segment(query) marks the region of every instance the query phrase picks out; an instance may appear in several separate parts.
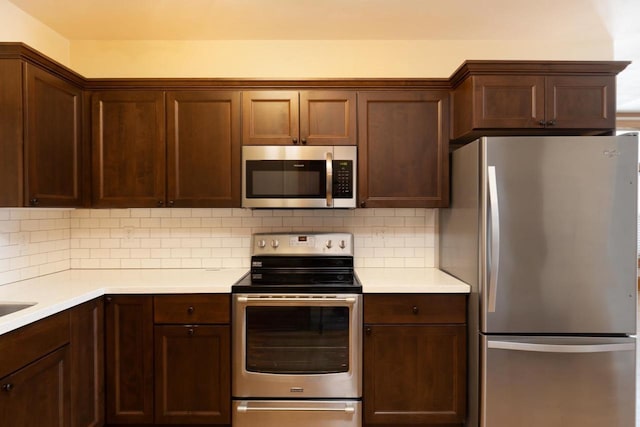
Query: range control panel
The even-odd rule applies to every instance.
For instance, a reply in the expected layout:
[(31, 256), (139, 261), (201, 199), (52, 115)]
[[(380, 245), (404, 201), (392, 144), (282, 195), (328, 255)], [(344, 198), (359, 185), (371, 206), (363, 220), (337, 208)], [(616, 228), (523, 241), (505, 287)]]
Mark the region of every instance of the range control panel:
[(327, 255), (336, 256), (334, 255), (353, 256), (353, 235), (350, 233), (284, 233), (280, 234), (264, 233), (257, 233), (252, 236), (252, 255), (314, 255), (318, 256)]

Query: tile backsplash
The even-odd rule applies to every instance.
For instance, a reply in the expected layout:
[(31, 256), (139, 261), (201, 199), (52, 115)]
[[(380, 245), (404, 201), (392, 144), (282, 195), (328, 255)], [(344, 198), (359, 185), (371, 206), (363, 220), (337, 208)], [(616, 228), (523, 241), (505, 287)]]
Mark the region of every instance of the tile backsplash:
[(108, 268), (249, 268), (250, 237), (255, 232), (344, 231), (353, 233), (355, 238), (355, 259), (357, 267), (384, 267), (388, 268), (433, 267), (435, 263), (436, 210), (430, 209), (279, 210), (216, 209), (88, 209), (66, 210), (32, 209), (0, 209), (0, 284), (7, 283), (67, 269)]
[(0, 285), (69, 269), (71, 264), (70, 247), (70, 238), (71, 234), (70, 225), (71, 210), (55, 209), (0, 209)]

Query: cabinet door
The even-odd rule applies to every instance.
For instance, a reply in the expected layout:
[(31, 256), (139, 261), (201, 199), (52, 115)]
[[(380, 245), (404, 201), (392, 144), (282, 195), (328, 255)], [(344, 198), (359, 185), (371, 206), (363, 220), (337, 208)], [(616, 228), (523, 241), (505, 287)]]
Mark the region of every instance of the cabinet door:
[(25, 114), (25, 163), (26, 169), (25, 204), (32, 206), (81, 206), (81, 114), (82, 90), (30, 64), (25, 64), (26, 95)]
[(350, 91), (301, 91), (300, 96), (300, 136), (302, 144), (313, 145), (357, 145), (356, 130), (356, 92)]
[(541, 76), (519, 76), (506, 75), (502, 76), (472, 76), (473, 88), (473, 128), (543, 128), (545, 123), (545, 78)]
[(22, 70), (22, 62), (18, 60), (12, 60), (2, 59), (0, 63), (0, 206), (18, 207), (23, 205), (23, 127)]
[(188, 423), (229, 424), (231, 400), (230, 395), (230, 331), (229, 326), (190, 325), (186, 326), (164, 326), (155, 326), (155, 371), (156, 375), (155, 404), (155, 423)]
[(546, 78), (546, 115), (547, 125), (555, 128), (610, 129), (615, 129), (615, 76), (551, 76)]
[(70, 427), (70, 397), (68, 347), (65, 346), (28, 365), (11, 375), (0, 379), (0, 418), (2, 425), (26, 427)]
[(299, 100), (297, 91), (278, 91), (252, 91), (242, 92), (243, 104), (242, 112), (243, 132), (242, 141), (244, 145), (290, 145), (299, 143)]
[(110, 424), (153, 423), (153, 313), (151, 296), (107, 296), (105, 307), (105, 329), (106, 407), (106, 422)]
[(464, 325), (365, 325), (364, 356), (364, 425), (384, 424), (389, 425), (463, 423), (465, 415), (466, 395), (466, 338)]
[(70, 358), (73, 368), (71, 372), (71, 402), (72, 412), (71, 427), (101, 427), (104, 423), (104, 310), (103, 299), (100, 298), (80, 305), (70, 310), (70, 329), (71, 333)]
[(214, 91), (205, 92), (167, 92), (167, 140), (168, 144), (167, 161), (167, 197), (169, 206), (204, 207), (240, 207), (240, 150), (240, 92)]
[(359, 158), (358, 164), (359, 191), (360, 207), (445, 207), (448, 203), (448, 92), (442, 91), (397, 91), (395, 92), (366, 92), (358, 94)]
[(159, 91), (112, 91), (94, 93), (92, 99), (92, 121), (93, 207), (157, 207), (165, 205), (165, 120), (164, 93)]

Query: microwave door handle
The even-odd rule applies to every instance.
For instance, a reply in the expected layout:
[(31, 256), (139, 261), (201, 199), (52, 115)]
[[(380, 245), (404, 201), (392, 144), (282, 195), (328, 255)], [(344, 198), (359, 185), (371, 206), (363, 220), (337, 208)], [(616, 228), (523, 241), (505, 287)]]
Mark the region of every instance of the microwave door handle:
[(333, 172), (332, 168), (333, 162), (333, 157), (331, 152), (327, 152), (326, 155), (326, 207), (332, 207), (333, 205), (332, 188), (333, 190)]

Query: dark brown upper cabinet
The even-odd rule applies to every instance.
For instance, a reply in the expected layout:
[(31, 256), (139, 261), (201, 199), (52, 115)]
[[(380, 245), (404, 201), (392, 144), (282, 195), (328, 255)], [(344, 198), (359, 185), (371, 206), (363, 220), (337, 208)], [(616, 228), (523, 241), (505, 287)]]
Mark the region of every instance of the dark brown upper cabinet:
[(165, 202), (165, 122), (164, 91), (124, 91), (96, 91), (92, 97), (92, 129), (93, 207), (163, 207)]
[(167, 205), (179, 207), (240, 207), (240, 154), (241, 150), (240, 133), (240, 91), (216, 91), (182, 92), (167, 92)]
[(448, 141), (448, 118), (449, 112), (447, 91), (429, 91), (405, 90), (401, 91), (359, 92), (358, 97), (358, 124), (359, 128), (358, 161), (358, 195), (360, 207), (445, 207), (448, 203)]
[(161, 91), (96, 91), (92, 99), (93, 147), (93, 207), (239, 207), (240, 189), (240, 96), (238, 91), (167, 92), (166, 97), (166, 127), (165, 122), (165, 93)]
[(16, 206), (69, 207), (82, 206), (82, 135), (81, 130), (82, 90), (66, 80), (36, 66), (19, 60), (1, 60), (0, 65), (0, 115), (2, 119), (0, 125), (0, 206)]
[(263, 91), (248, 91), (243, 93), (243, 145), (356, 145), (356, 92), (335, 90), (290, 91), (283, 90), (267, 90)]
[(454, 76), (454, 89), (452, 93), (452, 116), (451, 139), (462, 142), (486, 135), (531, 135), (606, 134), (615, 130), (615, 75), (627, 65), (622, 62), (572, 63), (552, 62), (529, 62), (471, 61), (461, 67), (460, 78), (456, 81)]

